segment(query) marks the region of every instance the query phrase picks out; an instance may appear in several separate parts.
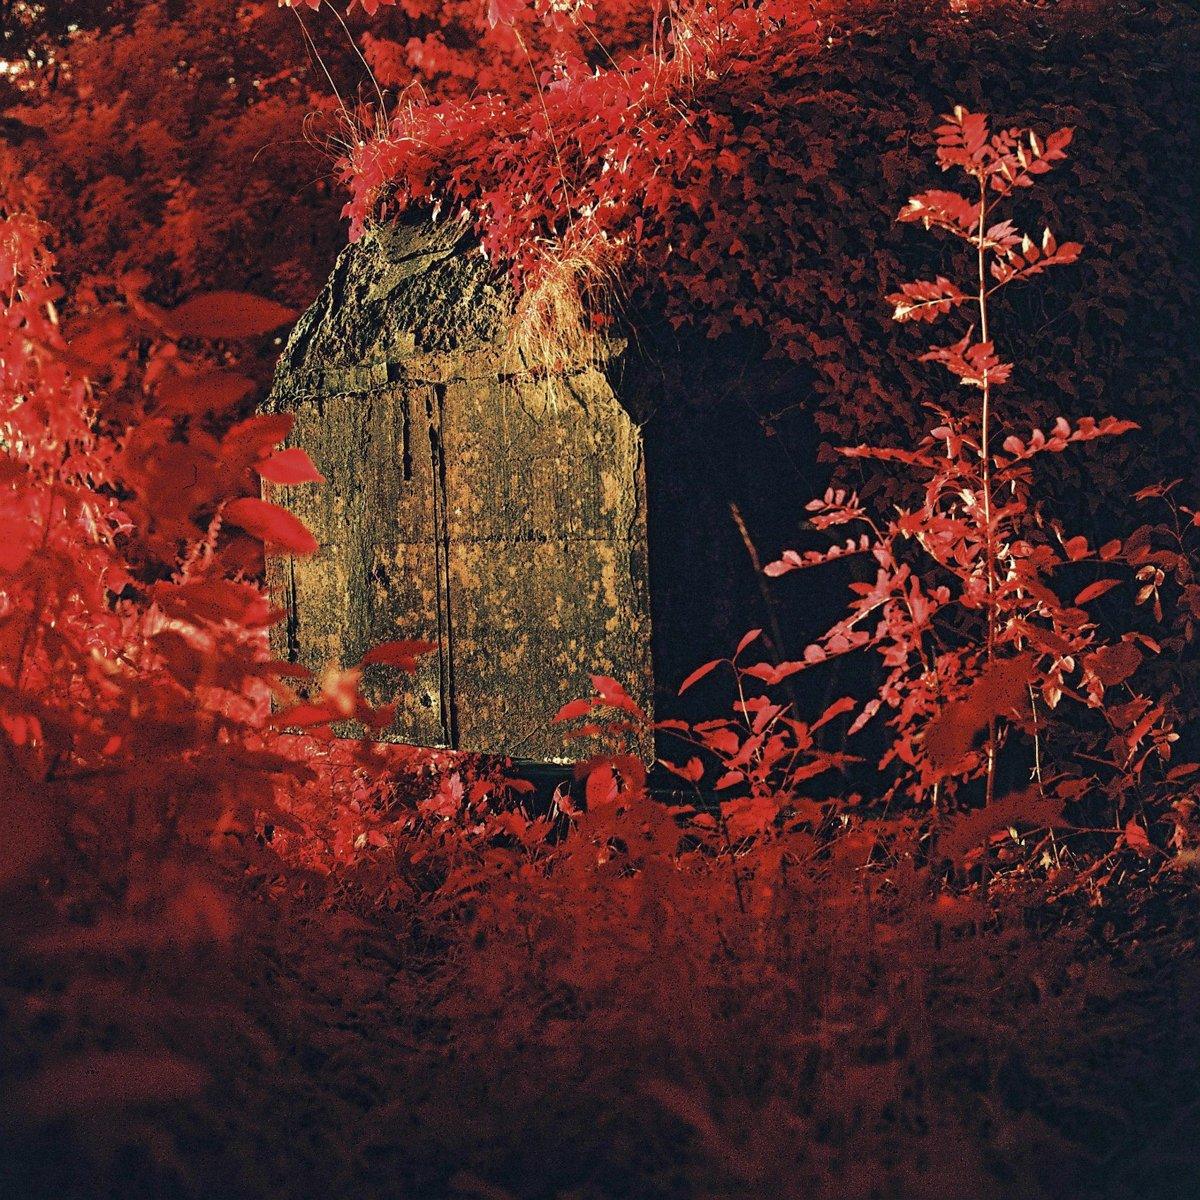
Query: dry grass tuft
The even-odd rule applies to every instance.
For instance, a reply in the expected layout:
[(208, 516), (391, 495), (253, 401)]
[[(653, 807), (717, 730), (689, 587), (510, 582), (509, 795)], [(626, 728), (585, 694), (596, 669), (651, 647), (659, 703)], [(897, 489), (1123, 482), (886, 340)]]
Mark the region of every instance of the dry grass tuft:
[(546, 377), (547, 406), (552, 411), (557, 408), (561, 377), (601, 366), (610, 353), (610, 341), (604, 336), (619, 306), (620, 292), (616, 258), (611, 245), (601, 236), (547, 249), (540, 265), (516, 299), (505, 345), (508, 370)]

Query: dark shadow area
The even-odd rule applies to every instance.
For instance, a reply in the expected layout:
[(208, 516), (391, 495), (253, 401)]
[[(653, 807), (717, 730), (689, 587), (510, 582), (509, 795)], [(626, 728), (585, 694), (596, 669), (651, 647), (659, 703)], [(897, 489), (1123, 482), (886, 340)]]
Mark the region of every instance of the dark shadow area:
[[(701, 720), (714, 714), (712, 691), (704, 688), (678, 696), (679, 683), (701, 662), (730, 655), (748, 629), (762, 628), (762, 644), (747, 653), (747, 661), (791, 659), (844, 612), (847, 581), (855, 569), (842, 564), (773, 581), (760, 570), (787, 549), (825, 546), (830, 540), (806, 527), (804, 505), (827, 486), (831, 465), (821, 460), (821, 436), (814, 421), (809, 371), (791, 361), (769, 357), (764, 339), (744, 330), (713, 341), (692, 330), (674, 331), (662, 323), (645, 324), (635, 318), (638, 334), (613, 383), (619, 398), (642, 424), (645, 447), (650, 588), (656, 717)], [(827, 689), (831, 672), (824, 672), (818, 688)]]

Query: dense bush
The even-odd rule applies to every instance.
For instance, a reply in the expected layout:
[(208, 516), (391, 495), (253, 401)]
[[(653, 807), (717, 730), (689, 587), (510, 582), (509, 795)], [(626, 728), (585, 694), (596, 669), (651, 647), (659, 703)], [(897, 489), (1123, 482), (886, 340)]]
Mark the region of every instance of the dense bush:
[(929, 393), (928, 377), (911, 365), (904, 331), (893, 329), (878, 294), (914, 274), (913, 247), (889, 221), (896, 197), (918, 170), (935, 117), (956, 103), (1003, 113), (1015, 124), (1076, 127), (1079, 153), (1047, 187), (1047, 217), (1094, 249), (1071, 277), (1018, 304), (1008, 337), (1029, 345), (1032, 369), (1009, 402), (1035, 419), (1061, 412), (1071, 418), (1098, 405), (1140, 422), (1145, 433), (1086, 461), (1090, 485), (1074, 493), (1095, 506), (1118, 481), (1185, 473), (1196, 452), (1180, 413), (1196, 402), (1196, 346), (1188, 331), (1198, 297), (1194, 184), (1197, 20), (1187, 4), (1096, 6), (1090, 3), (953, 5), (906, 1), (863, 5), (724, 4), (671, 11), (660, 40), (599, 69), (567, 59), (547, 69), (545, 91), (523, 106), (503, 93), (404, 105), (386, 133), (353, 150), (346, 164), (355, 222), (416, 203), (469, 211), (488, 255), (512, 267), (519, 287), (534, 295), (572, 275), (587, 298), (618, 272), (633, 325), (661, 306), (675, 324), (695, 324), (714, 337), (735, 326), (761, 331), (760, 353), (786, 355), (807, 369), (821, 428), (832, 441), (902, 440), (921, 421), (913, 397)]

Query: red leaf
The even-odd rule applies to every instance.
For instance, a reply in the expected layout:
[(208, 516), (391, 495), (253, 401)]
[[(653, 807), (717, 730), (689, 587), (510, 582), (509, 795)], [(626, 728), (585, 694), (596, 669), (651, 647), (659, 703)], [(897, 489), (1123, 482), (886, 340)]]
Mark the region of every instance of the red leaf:
[(775, 681), (777, 669), (775, 665), (767, 662), (762, 662), (740, 669), (743, 675), (759, 679), (768, 684)]
[(304, 728), (322, 725), (340, 719), (345, 715), (329, 704), (301, 702), (280, 711), (272, 716), (271, 723), (274, 727), (283, 728), (289, 727)]
[(237, 405), (255, 390), (256, 385), (253, 380), (231, 372), (213, 370), (186, 377), (176, 375), (168, 378), (159, 386), (157, 393), (161, 412), (173, 414), (196, 414), (224, 411)]
[(1080, 535), (1071, 538), (1065, 542), (1063, 548), (1070, 561), (1077, 561), (1085, 557), (1088, 553), (1088, 543), (1086, 538)]
[(958, 104), (951, 113), (944, 116), (944, 124), (936, 128), (937, 144), (937, 158), (943, 169), (954, 165), (970, 170), (976, 168), (983, 158), (983, 149), (988, 140), (989, 134), (988, 118), (983, 114), (971, 112)]
[(129, 345), (132, 323), (129, 314), (119, 310), (107, 309), (71, 338), (69, 352), (58, 355), (83, 369), (103, 370), (111, 367), (114, 361)]
[(291, 448), (278, 451), (255, 464), (255, 469), (261, 477), (275, 483), (286, 485), (294, 485), (308, 482), (321, 483), (325, 482), (325, 478), (316, 468), (305, 451), (300, 448)]
[(997, 717), (1025, 704), (1028, 685), (1033, 678), (1036, 660), (1034, 655), (1026, 653), (1010, 659), (997, 661), (973, 681), (963, 697), (949, 702), (930, 720), (925, 730), (924, 755), (937, 772), (951, 771), (971, 749), (973, 739)]
[(882, 705), (882, 701), (878, 697), (867, 702), (862, 711), (851, 725), (847, 732), (848, 736), (855, 734), (865, 727), (877, 713)]
[(644, 715), (639, 707), (628, 694), (619, 682), (611, 677), (600, 675), (589, 676), (592, 683), (604, 704), (642, 719)]
[(718, 666), (723, 660), (718, 659), (710, 661), (702, 665), (689, 674), (681, 684), (677, 694), (681, 695), (692, 686)]
[(1153, 847), (1145, 829), (1137, 823), (1136, 819), (1129, 819), (1123, 831), (1123, 839), (1126, 845), (1141, 855), (1148, 857), (1153, 853)]
[(576, 719), (591, 712), (594, 703), (587, 699), (577, 699), (562, 706), (553, 719), (556, 723)]
[(910, 198), (906, 206), (898, 215), (897, 221), (922, 221), (928, 229), (931, 224), (946, 229), (961, 236), (974, 234), (979, 221), (979, 205), (968, 200), (957, 193), (942, 190), (932, 189)]
[(271, 331), (295, 319), (295, 311), (268, 299), (247, 293), (231, 291), (216, 291), (195, 295), (168, 314), (168, 324), (179, 335), (188, 337), (237, 339), (257, 336)]
[(667, 770), (689, 782), (696, 783), (703, 777), (704, 769), (701, 760), (697, 757), (691, 757), (683, 768), (664, 759), (659, 760)]
[(857, 701), (851, 697), (843, 697), (830, 705), (810, 728), (810, 732), (815, 731), (842, 714), (851, 711), (856, 707)]
[(1042, 796), (1033, 790), (1011, 794), (997, 799), (986, 807), (947, 816), (938, 841), (937, 855), (960, 863), (971, 851), (990, 839), (992, 834), (1014, 827), (1052, 828), (1069, 828), (1070, 824), (1062, 814), (1063, 804), (1061, 800)]
[(736, 659), (741, 653), (745, 649), (763, 633), (762, 628), (751, 630), (744, 635), (740, 641), (735, 651), (734, 658)]
[(228, 621), (254, 628), (264, 628), (274, 623), (284, 614), (273, 610), (259, 589), (249, 584), (216, 578), (200, 578), (178, 583), (163, 581), (154, 584), (151, 593), (154, 602), (170, 616), (193, 623), (209, 622), (218, 624)]
[(380, 643), (372, 647), (365, 653), (360, 661), (360, 665), (365, 666), (378, 664), (392, 666), (410, 673), (416, 669), (419, 658), (437, 649), (438, 642), (419, 639), (407, 639)]
[(1111, 579), (1101, 579), (1087, 586), (1075, 597), (1074, 606), (1080, 606), (1106, 593), (1115, 587), (1119, 586), (1120, 581)]
[(489, 26), (493, 28), (499, 25), (512, 25), (525, 10), (527, 6), (527, 0), (488, 0), (487, 17)]
[(306, 526), (292, 514), (274, 504), (252, 497), (245, 497), (226, 504), (224, 511), (226, 520), (261, 540), (267, 547), (298, 555), (311, 555), (319, 549), (318, 543)]
[[(785, 550), (780, 559), (763, 567), (763, 573), (769, 577), (776, 578), (792, 571), (824, 564), (844, 556), (869, 552), (871, 548), (870, 537), (864, 533), (857, 538), (848, 538), (844, 544), (836, 544), (824, 551), (805, 551)], [(839, 447), (838, 452), (850, 457), (871, 457), (881, 459), (892, 459), (918, 464), (929, 461), (922, 455), (889, 448), (878, 449), (865, 447)], [(823, 528), (832, 523), (827, 516), (814, 518), (814, 523)], [(809, 510), (825, 507), (820, 500), (809, 503)]]
[[(1011, 375), (1012, 364), (1003, 362), (996, 357), (993, 343), (988, 341), (971, 344), (971, 331), (955, 344), (936, 347), (919, 356), (918, 362), (940, 362), (965, 384), (982, 388), (985, 381), (998, 384), (1007, 382)], [(1007, 441), (1004, 448), (1010, 448)]]
[(914, 321), (933, 321), (956, 305), (963, 303), (970, 299), (955, 283), (939, 275), (934, 281), (918, 281), (901, 284), (901, 291), (886, 296), (886, 300), (894, 306), (893, 319), (899, 322)]
[(227, 464), (237, 466), (244, 464), (249, 465), (261, 458), (274, 446), (285, 439), (291, 431), (295, 419), (292, 413), (281, 412), (256, 414), (232, 426), (223, 437), (221, 444), (221, 458)]
[(779, 811), (778, 801), (768, 796), (751, 796), (721, 803), (721, 811), (730, 837), (736, 839), (748, 837), (763, 833), (774, 823)]
[(613, 802), (618, 794), (617, 778), (611, 766), (605, 763), (601, 763), (590, 770), (586, 776), (585, 797), (589, 808), (594, 809)]
[(1114, 645), (1101, 648), (1085, 660), (1086, 664), (1107, 688), (1123, 682), (1133, 674), (1142, 663), (1142, 655), (1132, 643), (1123, 641)]

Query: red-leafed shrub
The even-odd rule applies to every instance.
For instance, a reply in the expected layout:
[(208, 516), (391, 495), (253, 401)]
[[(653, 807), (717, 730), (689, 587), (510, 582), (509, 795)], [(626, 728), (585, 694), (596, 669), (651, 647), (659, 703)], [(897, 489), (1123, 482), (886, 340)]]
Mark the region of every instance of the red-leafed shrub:
[[(1174, 485), (1146, 489), (1138, 498), (1167, 498), (1175, 517), (1174, 545), (1155, 550), (1149, 527), (1093, 547), (1084, 535), (1068, 533), (1043, 496), (1042, 456), (1136, 430), (1136, 423), (1114, 417), (1055, 418), (1047, 433), (997, 393), (1028, 367), (1023, 345), (1007, 362), (996, 351), (1004, 329), (996, 314), (997, 296), (1052, 268), (1073, 265), (1084, 248), (1045, 229), (1032, 238), (1011, 219), (1014, 202), (1066, 159), (1073, 131), (991, 130), (988, 118), (957, 105), (936, 130), (938, 165), (967, 175), (967, 192), (939, 187), (912, 196), (898, 217), (966, 244), (970, 274), (906, 282), (887, 298), (898, 324), (931, 324), (958, 310), (970, 314), (966, 333), (919, 356), (943, 366), (979, 404), (924, 402), (936, 424), (910, 448), (847, 447), (841, 454), (899, 467), (915, 476), (918, 502), (875, 512), (853, 492), (833, 488), (806, 506), (816, 531), (849, 526), (853, 535), (825, 551), (788, 552), (764, 569), (773, 578), (861, 555), (875, 574), (852, 583), (850, 612), (792, 661), (744, 662), (763, 630), (748, 632), (728, 661), (738, 692), (731, 717), (692, 724), (666, 720), (655, 726), (701, 752), (667, 769), (695, 786), (707, 778), (720, 799), (715, 812), (695, 818), (722, 833), (727, 854), (741, 841), (800, 825), (830, 830), (829, 817), (845, 817), (853, 802), (814, 803), (809, 780), (860, 759), (821, 748), (812, 735), (841, 714), (856, 712), (848, 737), (882, 719), (890, 730), (867, 801), (889, 806), (900, 797), (941, 823), (942, 813), (977, 804), (984, 814), (960, 819), (940, 846), (954, 860), (987, 853), (991, 834), (1022, 825), (1042, 831), (1039, 851), (1078, 815), (1109, 843), (1157, 855), (1146, 826), (1158, 823), (1158, 840), (1190, 855), (1190, 807), (1177, 808), (1181, 792), (1200, 770), (1196, 762), (1175, 763), (1175, 689), (1160, 697), (1136, 690), (1143, 661), (1164, 651), (1159, 639), (1135, 629), (1114, 640), (1090, 610), (1117, 589), (1127, 592), (1127, 611), (1152, 602), (1157, 623), (1165, 618), (1157, 590), (1175, 573), (1182, 630), (1171, 630), (1176, 651), (1187, 649), (1192, 577), (1184, 524), (1194, 515), (1170, 501)], [(869, 649), (878, 652), (883, 672), (873, 696), (838, 700), (810, 725), (776, 689), (803, 672)], [(565, 706), (558, 719), (590, 718), (583, 731), (599, 731), (595, 714), (608, 712), (611, 730), (645, 718), (614, 681), (596, 677), (597, 697)], [(588, 764), (588, 799), (610, 787), (615, 766), (599, 759)], [(714, 660), (695, 669), (680, 687), (685, 692), (723, 663)], [(998, 789), (1003, 757), (1009, 784)]]
[[(322, 143), (338, 129), (337, 101), (309, 72), (305, 38), (294, 13), (270, 3), (212, 4), (204, 0), (138, 0), (114, 3), (23, 6), (12, 14), (4, 55), (17, 63), (0, 81), (6, 134), (34, 191), (36, 210), (51, 228), (50, 238), (76, 310), (113, 297), (115, 281), (166, 305), (195, 292), (228, 288), (276, 297), (296, 307), (309, 302), (337, 253), (337, 191)], [(310, 30), (320, 53), (338, 74), (357, 61), (340, 27), (320, 21)]]
[(283, 435), (279, 430), (223, 444), (206, 432), (182, 438), (183, 425), (152, 412), (116, 436), (106, 431), (103, 397), (87, 379), (110, 367), (111, 346), (122, 342), (129, 326), (67, 341), (59, 327), (52, 258), (44, 248), (45, 232), (21, 206), (9, 179), (0, 202), (0, 263), (6, 295), (0, 423), (4, 529), (0, 747), (9, 787), (4, 876), (22, 875), (51, 851), (87, 852), (123, 876), (137, 850), (180, 831), (250, 828), (256, 795), (269, 795), (271, 780), (291, 765), (247, 741), (249, 732), (262, 724), (271, 672), (263, 634), (273, 616), (258, 586), (231, 578), (220, 558), (220, 504), (243, 483), (242, 474)]
[[(320, 477), (302, 450), (275, 450), (292, 427), (289, 415), (257, 415), (235, 422), (219, 411), (227, 394), (242, 395), (251, 382), (210, 368), (211, 351), (181, 351), (180, 340), (258, 338), (290, 319), (291, 311), (256, 296), (232, 292), (201, 293), (170, 311), (136, 299), (110, 306), (63, 334), (53, 256), (6, 159), (0, 182), (0, 271), (6, 298), (0, 344), (0, 749), (8, 791), (0, 880), (26, 879), (42, 862), (89, 861), (118, 893), (155, 875), (160, 856), (189, 843), (246, 839), (266, 820), (290, 820), (277, 806), (279, 785), (311, 775), (298, 756), (274, 744), (272, 728), (289, 725), (318, 729), (349, 716), (376, 727), (391, 720), (358, 696), (359, 669), (331, 671), (308, 701), (299, 701), (288, 683), (304, 673), (271, 660), (265, 632), (279, 617), (258, 581), (263, 550), (311, 554), (316, 542), (296, 517), (257, 496), (260, 477), (318, 484)], [(376, 660), (408, 670), (427, 643), (399, 642), (376, 648)], [(272, 695), (283, 705), (269, 721)]]
[[(233, 421), (221, 410), (228, 396), (245, 394), (249, 381), (211, 366), (215, 352), (198, 340), (264, 336), (292, 316), (279, 305), (240, 291), (203, 293), (168, 311), (133, 297), (63, 329), (54, 260), (9, 157), (0, 157), (0, 659), (0, 889), (6, 897), (4, 998), (5, 1032), (2, 1173), (7, 1186), (14, 1154), (8, 1126), (15, 1121), (26, 1136), (59, 1120), (94, 1120), (92, 1136), (115, 1146), (142, 1136), (121, 1114), (200, 1096), (211, 1075), (193, 1039), (221, 1037), (211, 993), (185, 1018), (189, 957), (228, 947), (243, 924), (230, 880), (271, 893), (286, 860), (292, 872), (322, 869), (380, 844), (380, 797), (398, 789), (369, 748), (350, 742), (329, 753), (329, 722), (350, 717), (376, 727), (391, 720), (358, 696), (359, 669), (331, 670), (302, 702), (292, 689), (299, 671), (270, 657), (266, 630), (281, 617), (258, 580), (264, 546), (298, 554), (316, 549), (311, 535), (292, 515), (254, 496), (260, 477), (319, 480), (303, 450), (275, 451), (290, 430), (290, 417), (259, 415)], [(25, 1013), (35, 1002), (60, 1039), (15, 1034), (14, 1008)], [(379, 647), (380, 660), (405, 670), (426, 644), (410, 642)], [(393, 754), (386, 765), (433, 790), (404, 755)], [(148, 998), (139, 994), (135, 964), (153, 960)], [(90, 1036), (98, 996), (107, 998), (104, 1036)], [(309, 728), (308, 741), (281, 737), (282, 724)], [(284, 861), (269, 848), (275, 833), (290, 855)]]
[[(866, 703), (851, 733), (884, 712), (894, 736), (879, 765), (898, 769), (894, 787), (936, 807), (964, 799), (964, 786), (978, 780), (985, 810), (995, 802), (999, 755), (1022, 755), (1031, 816), (1018, 818), (1023, 802), (1008, 806), (1007, 816), (1050, 827), (1060, 820), (1064, 803), (1103, 793), (1107, 803), (1099, 809), (1117, 830), (1145, 821), (1144, 803), (1198, 769), (1195, 764), (1172, 765), (1172, 745), (1178, 741), (1168, 703), (1133, 690), (1132, 681), (1147, 654), (1162, 653), (1157, 640), (1137, 631), (1109, 640), (1088, 608), (1114, 589), (1145, 578), (1144, 558), (1115, 537), (1098, 546), (1066, 531), (1040, 494), (1040, 456), (1136, 429), (1135, 423), (1110, 417), (1055, 418), (1047, 434), (1016, 407), (1000, 403), (1004, 387), (1026, 367), (1019, 352), (1006, 362), (996, 351), (1004, 328), (996, 313), (997, 296), (1046, 270), (1076, 263), (1084, 246), (1058, 239), (1048, 226), (1032, 237), (1012, 220), (1013, 202), (1064, 160), (1074, 131), (1066, 127), (1044, 135), (1014, 127), (992, 131), (987, 117), (957, 106), (936, 130), (938, 166), (966, 175), (966, 196), (959, 188), (926, 190), (910, 198), (897, 219), (937, 231), (968, 247), (970, 276), (903, 283), (888, 299), (897, 323), (931, 324), (960, 309), (971, 323), (961, 338), (931, 347), (919, 360), (942, 365), (979, 405), (926, 404), (937, 423), (912, 449), (845, 448), (844, 455), (900, 464), (921, 479), (922, 503), (874, 516), (853, 493), (831, 492), (807, 505), (815, 527), (859, 529), (857, 548), (875, 559), (876, 579), (855, 583), (850, 614), (807, 650), (802, 661), (773, 668), (773, 679), (869, 646), (878, 650), (886, 673), (877, 695)], [(773, 576), (815, 564), (794, 554), (765, 568)], [(1089, 719), (1062, 719), (1064, 700), (1079, 705)]]

